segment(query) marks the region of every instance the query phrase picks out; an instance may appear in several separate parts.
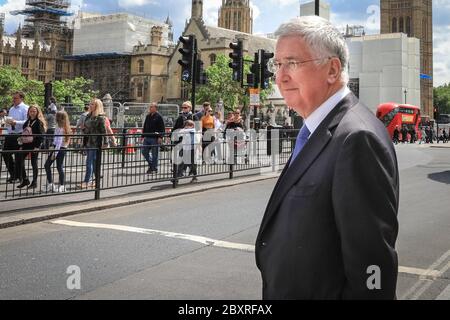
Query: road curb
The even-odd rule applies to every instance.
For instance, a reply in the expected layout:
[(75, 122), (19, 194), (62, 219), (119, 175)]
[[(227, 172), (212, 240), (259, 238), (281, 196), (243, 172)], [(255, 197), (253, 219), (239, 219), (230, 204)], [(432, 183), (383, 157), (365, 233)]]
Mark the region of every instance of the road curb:
[(69, 207), (50, 208), (40, 211), (31, 212), (23, 214), (12, 215), (8, 221), (0, 222), (0, 229), (8, 228), (28, 224), (50, 220), (95, 211), (104, 210), (160, 200), (204, 192), (211, 190), (222, 188), (232, 187), (237, 185), (246, 184), (278, 178), (281, 172), (277, 172), (269, 175), (250, 177), (242, 177), (231, 180), (212, 182), (206, 182), (205, 185), (185, 186), (181, 186), (177, 189), (173, 189), (170, 191), (160, 191), (159, 195), (154, 192), (146, 192), (137, 196), (125, 196), (117, 199), (107, 198), (100, 200), (90, 200), (89, 203), (74, 204)]

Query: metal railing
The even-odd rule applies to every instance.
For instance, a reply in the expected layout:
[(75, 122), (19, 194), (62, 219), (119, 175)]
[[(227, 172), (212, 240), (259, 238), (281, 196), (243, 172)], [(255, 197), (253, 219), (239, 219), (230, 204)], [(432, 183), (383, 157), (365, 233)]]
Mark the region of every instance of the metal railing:
[[(77, 134), (71, 135), (70, 145), (65, 150), (65, 156), (62, 163), (63, 170), (58, 171), (57, 162), (49, 163), (54, 149), (26, 150), (2, 150), (0, 165), (0, 202), (31, 198), (80, 193), (93, 192), (95, 199), (100, 199), (103, 190), (166, 182), (176, 188), (181, 180), (193, 178), (193, 168), (188, 164), (196, 164), (196, 177), (200, 177), (226, 174), (231, 180), (235, 172), (265, 168), (269, 170), (274, 169), (276, 165), (285, 165), (294, 147), (297, 130), (283, 130), (251, 132), (237, 134), (213, 133), (214, 141), (202, 141), (194, 145), (196, 162), (187, 162), (183, 156), (183, 143), (174, 143), (167, 133), (161, 145), (153, 146), (144, 145), (142, 135), (137, 129), (115, 129), (114, 136), (117, 142), (116, 146), (105, 146), (94, 148), (83, 148), (83, 140), (89, 136)], [(149, 166), (142, 153), (143, 149), (157, 147), (159, 151), (158, 172), (148, 173)], [(81, 185), (86, 177), (86, 160), (88, 153), (95, 154), (96, 159), (92, 176), (88, 184)], [(31, 183), (34, 177), (36, 186), (32, 188), (18, 188), (25, 175)], [(54, 185), (59, 186), (60, 171), (64, 174), (64, 191), (59, 188), (49, 188), (50, 180)], [(14, 168), (8, 168), (6, 162), (9, 158), (14, 164)], [(54, 135), (41, 135), (46, 139), (52, 139)], [(101, 139), (107, 140), (112, 135), (102, 135)], [(22, 178), (14, 180), (10, 178)]]

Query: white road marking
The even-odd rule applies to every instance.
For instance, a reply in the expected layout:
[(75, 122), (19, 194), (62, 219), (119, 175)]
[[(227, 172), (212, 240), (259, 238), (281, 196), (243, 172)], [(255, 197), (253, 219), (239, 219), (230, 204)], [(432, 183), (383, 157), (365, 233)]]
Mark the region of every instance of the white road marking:
[[(421, 276), (417, 282), (399, 299), (403, 300), (408, 299), (417, 300), (434, 282), (434, 281)], [(450, 261), (447, 260), (450, 258), (450, 250), (445, 253), (431, 265), (428, 269), (428, 274), (436, 269), (444, 263), (443, 267), (438, 271), (438, 276), (440, 276), (446, 272), (450, 267)]]
[[(181, 239), (196, 242), (207, 245), (224, 248), (240, 250), (248, 252), (254, 252), (255, 248), (254, 245), (236, 243), (213, 239), (201, 236), (192, 235), (158, 230), (133, 227), (120, 225), (107, 224), (87, 223), (65, 220), (50, 221), (54, 224), (64, 225), (74, 227), (83, 227), (105, 229), (147, 234), (152, 234), (159, 235), (171, 238)], [(436, 270), (424, 269), (399, 266), (399, 272), (403, 273), (435, 278), (439, 276), (440, 272)]]
[(200, 236), (164, 231), (151, 229), (147, 229), (118, 225), (107, 224), (87, 223), (73, 221), (63, 220), (55, 220), (50, 223), (69, 226), (76, 227), (82, 227), (104, 229), (123, 231), (146, 234), (152, 234), (164, 236), (164, 237), (180, 239), (196, 242), (206, 245), (230, 249), (235, 249), (250, 252), (254, 252), (254, 246), (245, 244), (236, 243), (218, 240)]
[(448, 285), (441, 293), (436, 299), (437, 300), (450, 300), (450, 285)]
[(440, 272), (437, 270), (423, 269), (419, 268), (415, 268), (399, 266), (398, 272), (401, 273), (417, 275), (425, 277), (431, 277), (435, 279), (436, 278), (440, 275)]

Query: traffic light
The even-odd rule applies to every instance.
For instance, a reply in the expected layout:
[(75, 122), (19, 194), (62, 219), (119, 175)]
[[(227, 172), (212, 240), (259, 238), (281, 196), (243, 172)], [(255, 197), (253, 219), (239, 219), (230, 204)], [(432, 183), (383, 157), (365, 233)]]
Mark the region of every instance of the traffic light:
[(241, 82), (243, 78), (243, 44), (242, 40), (237, 40), (239, 41), (230, 43), (229, 47), (234, 51), (228, 55), (232, 60), (233, 61), (229, 63), (229, 67), (233, 69), (233, 76), (232, 74), (233, 81)]
[(437, 121), (439, 117), (439, 113), (438, 108), (435, 107), (434, 110), (434, 120), (436, 120)]
[(259, 50), (260, 59), (261, 63), (261, 76), (260, 74), (261, 89), (266, 89), (269, 87), (270, 79), (274, 74), (268, 70), (268, 63), (270, 59), (274, 57), (274, 53), (268, 52), (264, 50)]
[(196, 83), (201, 85), (205, 85), (207, 82), (207, 75), (203, 68), (204, 63), (203, 62), (202, 60), (198, 59), (197, 58), (196, 67), (196, 74), (195, 72), (196, 79)]
[(180, 48), (178, 51), (181, 53), (182, 57), (178, 62), (182, 67), (182, 72), (181, 77), (183, 81), (187, 82), (191, 82), (192, 78), (193, 69), (193, 65), (195, 52), (195, 38), (193, 34), (188, 36), (180, 36), (179, 41), (183, 44), (183, 48)]
[(44, 89), (44, 105), (46, 109), (50, 104), (50, 98), (51, 98), (53, 94), (52, 93), (52, 83), (50, 82), (46, 83), (45, 82)]
[(247, 82), (249, 87), (255, 88), (259, 88), (260, 78), (260, 66), (258, 62), (258, 53), (255, 53), (255, 60), (253, 64), (251, 65), (250, 69), (251, 73), (247, 75)]

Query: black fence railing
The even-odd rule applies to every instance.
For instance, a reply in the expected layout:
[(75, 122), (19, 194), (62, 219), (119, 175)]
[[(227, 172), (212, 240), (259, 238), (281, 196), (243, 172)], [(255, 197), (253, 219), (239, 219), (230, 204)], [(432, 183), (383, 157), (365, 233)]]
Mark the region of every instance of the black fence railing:
[[(63, 161), (51, 161), (54, 150), (50, 148), (34, 150), (1, 150), (0, 175), (0, 202), (31, 198), (47, 197), (58, 195), (93, 192), (95, 199), (100, 199), (102, 190), (165, 182), (170, 183), (175, 188), (181, 180), (214, 175), (226, 174), (231, 180), (235, 172), (265, 168), (269, 170), (277, 165), (285, 165), (293, 149), (298, 131), (292, 130), (283, 130), (216, 133), (212, 133), (213, 141), (204, 141), (200, 135), (198, 142), (190, 146), (190, 152), (186, 152), (184, 143), (174, 143), (170, 135), (166, 134), (161, 145), (153, 146), (143, 145), (142, 133), (132, 133), (127, 129), (115, 129), (115, 135), (103, 135), (109, 143), (96, 148), (84, 148), (83, 139), (89, 135), (72, 134), (68, 148), (62, 151), (65, 155)], [(149, 166), (142, 151), (150, 149), (156, 146), (159, 154), (157, 172), (149, 172)], [(86, 174), (89, 158), (92, 165), (92, 175)], [(55, 136), (43, 135), (45, 140), (51, 139)], [(23, 186), (23, 180), (31, 183)], [(111, 143), (113, 136), (116, 143)], [(46, 146), (52, 146), (50, 141)]]

